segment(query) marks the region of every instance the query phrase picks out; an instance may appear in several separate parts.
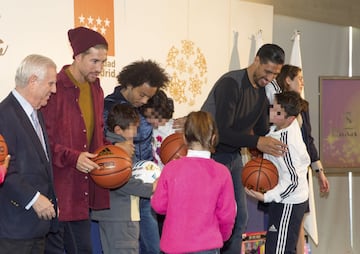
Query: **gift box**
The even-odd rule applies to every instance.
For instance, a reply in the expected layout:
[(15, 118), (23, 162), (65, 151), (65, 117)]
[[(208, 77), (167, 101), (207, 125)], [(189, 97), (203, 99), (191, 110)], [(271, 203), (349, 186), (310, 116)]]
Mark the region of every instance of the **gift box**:
[(240, 254), (265, 254), (265, 245), (266, 235), (266, 231), (263, 231), (259, 232), (252, 232), (244, 233), (242, 236), (242, 253)]

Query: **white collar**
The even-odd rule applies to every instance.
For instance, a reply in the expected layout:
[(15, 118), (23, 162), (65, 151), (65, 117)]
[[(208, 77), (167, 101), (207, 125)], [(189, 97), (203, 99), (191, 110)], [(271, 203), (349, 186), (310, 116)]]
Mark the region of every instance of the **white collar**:
[(30, 103), (15, 89), (14, 90), (13, 88), (12, 93), (19, 103), (23, 109), (26, 113), (29, 118), (30, 120), (31, 118), (31, 114), (33, 113), (34, 109)]
[(190, 148), (187, 152), (187, 156), (185, 157), (195, 157), (206, 158), (210, 158), (211, 156), (211, 155), (210, 151), (198, 150), (191, 150)]

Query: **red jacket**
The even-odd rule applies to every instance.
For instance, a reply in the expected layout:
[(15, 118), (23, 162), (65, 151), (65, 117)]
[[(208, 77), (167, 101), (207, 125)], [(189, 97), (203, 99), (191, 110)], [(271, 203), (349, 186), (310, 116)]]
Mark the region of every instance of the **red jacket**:
[(96, 209), (100, 209), (109, 208), (109, 191), (99, 187), (94, 183), (89, 175), (81, 172), (76, 169), (77, 160), (81, 152), (87, 151), (92, 152), (99, 147), (107, 143), (104, 136), (103, 127), (104, 129), (103, 117), (104, 95), (98, 78), (91, 86), (91, 92), (93, 97), (94, 113), (94, 133), (90, 147), (87, 146), (86, 128), (78, 102), (80, 91), (69, 78), (65, 72), (68, 66), (64, 66), (57, 76), (57, 92), (49, 100), (47, 106), (42, 108), (43, 113), (50, 142), (53, 159), (53, 165), (55, 189), (58, 198), (59, 216), (59, 221), (68, 221), (81, 220), (89, 218), (89, 208)]

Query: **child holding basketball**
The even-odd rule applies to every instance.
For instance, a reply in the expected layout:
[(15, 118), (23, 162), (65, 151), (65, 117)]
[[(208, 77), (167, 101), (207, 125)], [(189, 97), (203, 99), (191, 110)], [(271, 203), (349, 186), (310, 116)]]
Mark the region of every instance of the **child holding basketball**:
[(159, 155), (162, 142), (166, 137), (172, 134), (176, 131), (173, 127), (174, 120), (172, 119), (174, 111), (174, 104), (172, 99), (167, 97), (166, 93), (162, 90), (159, 90), (147, 103), (140, 108), (140, 111), (147, 121), (151, 124), (153, 128), (152, 141), (153, 161), (161, 167), (162, 169), (164, 165), (161, 160)]
[[(104, 254), (116, 253), (125, 254), (139, 254), (139, 238), (140, 232), (139, 223), (140, 219), (139, 208), (139, 197), (150, 198), (153, 192), (154, 187), (156, 183), (145, 183), (141, 180), (132, 177), (126, 184), (116, 189), (110, 190), (110, 209), (104, 210), (92, 211), (92, 219), (99, 222), (100, 234), (101, 241)], [(108, 128), (106, 132), (106, 137), (111, 143), (128, 142), (132, 142), (133, 138), (137, 135), (137, 130), (140, 120), (137, 110), (129, 104), (115, 104), (108, 113), (107, 124)], [(137, 161), (133, 156), (133, 162)]]
[(275, 94), (273, 107), (270, 110), (270, 121), (274, 124), (267, 135), (276, 138), (289, 146), (283, 156), (277, 157), (264, 153), (264, 158), (269, 159), (277, 167), (279, 175), (279, 180), (277, 185), (272, 189), (263, 194), (263, 193), (245, 188), (247, 194), (259, 200), (269, 204), (268, 212), (269, 216), (269, 226), (267, 231), (265, 249), (266, 254), (280, 253), (295, 253), (300, 227), (304, 214), (308, 207), (308, 196), (307, 169), (310, 164), (310, 158), (303, 140), (300, 128), (296, 118), (304, 106), (304, 102), (298, 93), (291, 91)]
[(4, 182), (6, 173), (7, 173), (7, 169), (9, 164), (10, 159), (10, 155), (7, 155), (5, 158), (4, 162), (1, 166), (0, 164), (0, 184), (2, 184)]
[[(318, 179), (319, 189), (321, 193), (325, 193), (329, 192), (330, 188), (329, 182), (325, 174), (320, 158), (318, 151), (314, 143), (314, 139), (311, 133), (312, 128), (311, 126), (309, 110), (309, 106), (306, 106), (301, 112), (297, 118), (302, 132), (303, 139), (307, 148), (311, 161), (310, 168), (315, 172)], [(276, 78), (277, 83), (280, 91), (294, 91), (302, 94), (304, 87), (304, 81), (303, 76), (302, 69), (297, 66), (285, 64), (282, 68), (279, 74)], [(305, 239), (304, 220), (300, 229), (299, 238), (297, 246), (297, 254), (304, 254)]]
[(216, 124), (209, 112), (198, 111), (190, 113), (187, 117), (184, 127), (184, 136), (188, 146), (188, 153), (186, 157), (171, 161), (166, 164), (161, 174), (154, 194), (151, 199), (151, 205), (156, 212), (166, 215), (160, 242), (160, 249), (166, 253), (204, 253), (218, 253), (224, 242), (230, 237), (235, 220), (236, 208), (232, 179), (229, 170), (223, 165), (209, 158), (218, 140)]
[(7, 173), (7, 169), (9, 164), (10, 159), (10, 155), (8, 154), (8, 150), (7, 145), (2, 135), (0, 133), (0, 158), (1, 162), (0, 167), (0, 184), (2, 184), (4, 182), (6, 173)]

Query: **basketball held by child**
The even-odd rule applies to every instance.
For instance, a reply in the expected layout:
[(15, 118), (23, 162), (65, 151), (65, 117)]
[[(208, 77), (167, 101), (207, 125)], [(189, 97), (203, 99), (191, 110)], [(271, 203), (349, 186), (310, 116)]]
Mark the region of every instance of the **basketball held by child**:
[(173, 133), (164, 139), (160, 147), (160, 151), (159, 155), (161, 160), (164, 165), (170, 161), (187, 155), (187, 146), (184, 140), (183, 133)]
[(132, 174), (132, 160), (126, 151), (119, 147), (114, 145), (105, 145), (105, 146), (98, 148), (94, 153), (98, 154), (96, 158), (91, 159), (101, 167), (93, 170), (89, 173), (95, 183), (101, 187), (110, 189), (119, 187), (127, 183), (130, 178)]
[(2, 165), (4, 163), (5, 159), (8, 154), (8, 148), (6, 143), (2, 135), (0, 135), (0, 165)]
[(242, 173), (242, 181), (243, 185), (249, 189), (264, 193), (269, 190), (273, 188), (277, 185), (279, 176), (277, 169), (274, 164), (270, 161), (260, 157), (258, 157), (251, 160), (244, 165)]

